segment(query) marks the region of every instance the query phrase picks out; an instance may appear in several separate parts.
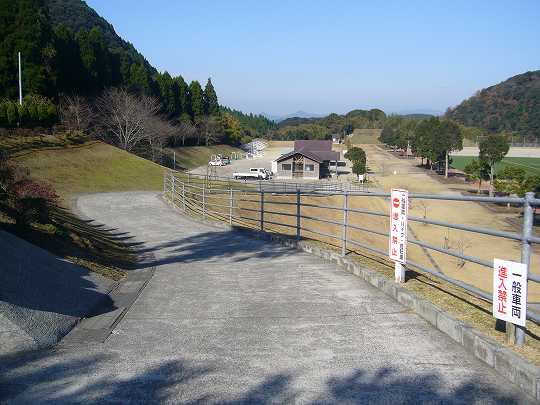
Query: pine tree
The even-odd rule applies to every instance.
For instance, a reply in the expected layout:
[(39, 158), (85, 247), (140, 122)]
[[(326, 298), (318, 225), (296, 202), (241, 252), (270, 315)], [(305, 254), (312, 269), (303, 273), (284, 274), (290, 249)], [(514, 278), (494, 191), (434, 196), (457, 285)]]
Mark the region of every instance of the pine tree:
[(203, 92), (200, 83), (195, 80), (190, 83), (189, 88), (189, 101), (190, 113), (191, 117), (195, 120), (200, 117), (204, 115), (204, 107)]
[(81, 58), (79, 46), (72, 31), (61, 23), (54, 29), (55, 39), (55, 45), (56, 51), (55, 66), (57, 74), (57, 93), (67, 93), (82, 91), (81, 85), (84, 81), (84, 75), (83, 66)]
[(54, 91), (54, 73), (49, 71), (51, 62), (54, 55), (52, 44), (52, 32), (46, 8), (42, 0), (0, 0), (0, 96), (11, 98), (16, 98), (18, 94), (17, 52), (21, 52), (23, 71), (24, 69), (23, 86), (24, 93), (34, 93), (49, 94)]
[(150, 78), (143, 64), (132, 64), (130, 68), (130, 84), (129, 88), (133, 91), (138, 92), (145, 94), (150, 94), (151, 88)]
[(189, 90), (188, 86), (181, 75), (174, 78), (175, 86), (177, 93), (177, 98), (178, 110), (177, 114), (179, 117), (185, 114), (189, 114), (190, 110), (189, 105), (189, 98), (188, 96)]
[(204, 90), (204, 110), (206, 115), (217, 115), (219, 112), (219, 105), (217, 96), (210, 78), (209, 77)]

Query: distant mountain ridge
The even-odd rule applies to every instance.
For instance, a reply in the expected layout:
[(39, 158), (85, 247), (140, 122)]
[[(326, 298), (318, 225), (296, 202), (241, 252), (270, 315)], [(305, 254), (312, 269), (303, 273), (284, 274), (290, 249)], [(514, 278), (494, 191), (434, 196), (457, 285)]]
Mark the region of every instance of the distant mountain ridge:
[(465, 125), (479, 127), (492, 132), (508, 131), (530, 136), (540, 137), (540, 70), (528, 72), (514, 76), (500, 83), (482, 90), (477, 93), (457, 106), (448, 110), (445, 116)]
[(305, 112), (305, 111), (300, 110), (294, 113), (283, 115), (275, 115), (264, 113), (264, 112), (260, 114), (277, 123), (290, 118), (321, 118), (327, 115), (328, 114), (322, 114)]

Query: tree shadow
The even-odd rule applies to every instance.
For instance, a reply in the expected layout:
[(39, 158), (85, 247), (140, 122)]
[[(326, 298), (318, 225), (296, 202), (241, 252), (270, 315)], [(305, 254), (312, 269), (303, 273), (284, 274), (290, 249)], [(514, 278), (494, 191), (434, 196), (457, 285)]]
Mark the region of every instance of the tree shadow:
[(228, 260), (238, 263), (253, 259), (273, 259), (297, 253), (296, 248), (282, 246), (268, 241), (269, 237), (253, 231), (236, 229), (224, 231), (212, 231), (174, 240), (151, 247), (138, 249), (137, 253), (141, 254), (153, 252), (160, 252), (157, 259), (141, 262), (139, 266), (156, 266), (174, 263), (192, 263), (202, 261), (207, 262), (214, 259), (221, 261)]
[[(139, 373), (130, 373), (124, 361), (107, 354), (86, 355), (74, 354), (69, 358), (62, 358), (51, 351), (36, 351), (20, 356), (0, 356), (0, 402), (73, 404), (84, 403), (166, 403), (239, 405), (258, 404), (281, 404), (304, 403), (313, 405), (328, 404), (468, 404), (472, 403), (493, 404), (509, 404), (534, 403), (533, 399), (513, 389), (503, 388), (474, 375), (468, 377), (458, 376), (459, 382), (455, 382), (455, 375), (444, 378), (436, 371), (420, 373), (404, 368), (399, 370), (385, 366), (374, 370), (355, 368), (345, 374), (331, 375), (319, 386), (306, 376), (288, 371), (266, 371), (262, 378), (251, 377), (251, 383), (229, 385), (225, 376), (228, 370), (179, 358), (163, 360), (159, 365), (149, 366)], [(246, 369), (242, 380), (251, 370)], [(118, 373), (118, 366), (122, 367), (123, 373)]]
[(505, 393), (495, 386), (486, 384), (476, 377), (469, 378), (459, 384), (451, 385), (435, 372), (416, 374), (407, 371), (404, 373), (392, 368), (383, 367), (373, 372), (357, 369), (342, 377), (331, 377), (326, 381), (327, 388), (320, 398), (312, 402), (313, 405), (336, 403), (359, 404), (371, 403), (376, 404), (417, 404), (421, 403), (440, 404), (460, 404), (481, 403), (485, 404), (520, 403), (520, 398), (515, 394)]
[[(85, 356), (74, 355), (69, 359), (58, 360), (54, 352), (41, 350), (26, 353), (22, 355), (0, 356), (0, 403), (9, 403), (17, 397), (17, 403), (67, 403), (71, 404), (102, 403), (128, 404), (135, 403), (162, 403), (181, 394), (188, 384), (197, 384), (197, 380), (214, 370), (209, 367), (195, 365), (181, 359), (163, 361), (160, 365), (147, 368), (142, 372), (131, 377), (125, 377), (115, 372), (114, 367), (107, 370), (110, 374), (99, 372), (104, 363), (110, 366), (116, 362), (112, 355), (104, 354), (89, 355)], [(188, 402), (195, 403), (206, 403), (210, 396), (201, 396)]]

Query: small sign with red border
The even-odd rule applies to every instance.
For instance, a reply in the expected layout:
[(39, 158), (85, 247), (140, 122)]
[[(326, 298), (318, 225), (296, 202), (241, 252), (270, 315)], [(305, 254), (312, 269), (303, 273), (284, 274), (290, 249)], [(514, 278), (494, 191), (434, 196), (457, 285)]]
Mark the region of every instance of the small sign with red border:
[(498, 259), (494, 259), (493, 280), (493, 314), (495, 318), (521, 326), (525, 326), (526, 318), (527, 284), (527, 266), (522, 263), (509, 261)]
[(407, 223), (409, 203), (408, 200), (408, 191), (400, 189), (391, 189), (391, 200), (390, 221), (389, 256), (391, 260), (404, 264), (406, 264), (407, 236)]

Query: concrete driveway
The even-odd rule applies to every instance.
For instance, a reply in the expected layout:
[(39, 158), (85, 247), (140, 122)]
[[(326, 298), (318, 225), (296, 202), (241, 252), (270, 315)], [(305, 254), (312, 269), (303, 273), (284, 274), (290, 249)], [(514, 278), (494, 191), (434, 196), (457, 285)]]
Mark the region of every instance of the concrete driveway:
[(143, 243), (147, 266), (158, 265), (153, 278), (127, 314), (104, 343), (89, 343), (0, 358), (0, 399), (8, 403), (219, 403), (223, 404), (310, 403), (482, 403), (534, 403), (493, 371), (476, 360), (457, 344), (396, 302), (352, 275), (318, 258), (254, 238), (245, 233), (225, 231), (196, 223), (172, 210), (153, 193), (121, 193), (88, 196), (78, 199), (78, 209), (85, 215), (135, 236)]

